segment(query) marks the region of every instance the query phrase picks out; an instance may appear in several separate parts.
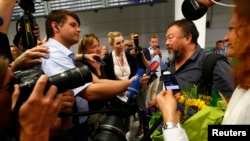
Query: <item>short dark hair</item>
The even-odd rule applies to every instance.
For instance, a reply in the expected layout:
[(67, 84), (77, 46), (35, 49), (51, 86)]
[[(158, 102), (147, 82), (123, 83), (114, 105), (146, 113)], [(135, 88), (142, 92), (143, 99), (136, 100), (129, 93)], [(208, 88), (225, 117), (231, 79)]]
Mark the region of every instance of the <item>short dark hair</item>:
[(59, 10), (54, 10), (50, 12), (46, 19), (45, 25), (46, 29), (46, 32), (47, 38), (53, 37), (54, 35), (53, 30), (51, 26), (52, 21), (53, 22), (56, 22), (58, 24), (64, 24), (65, 20), (66, 20), (66, 16), (70, 16), (74, 18), (78, 23), (80, 26), (80, 21), (78, 16), (73, 12), (61, 9)]
[(183, 19), (175, 21), (173, 23), (168, 26), (168, 28), (172, 27), (173, 26), (177, 26), (181, 28), (184, 35), (191, 34), (192, 36), (192, 42), (197, 44), (198, 36), (199, 38), (199, 33), (195, 25), (192, 21), (186, 19)]
[(224, 41), (223, 40), (219, 40), (215, 43), (217, 44), (220, 43), (224, 43)]

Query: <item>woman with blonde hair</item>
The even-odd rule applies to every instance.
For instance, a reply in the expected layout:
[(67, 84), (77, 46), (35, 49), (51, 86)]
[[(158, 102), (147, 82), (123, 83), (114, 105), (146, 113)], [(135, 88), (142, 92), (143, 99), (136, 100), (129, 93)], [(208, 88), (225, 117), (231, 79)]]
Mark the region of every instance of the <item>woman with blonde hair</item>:
[[(108, 79), (117, 80), (127, 80), (131, 78), (135, 75), (137, 70), (136, 65), (136, 63), (134, 57), (128, 53), (125, 53), (124, 47), (125, 49), (124, 40), (122, 33), (118, 31), (113, 31), (115, 32), (109, 32), (108, 35), (108, 39), (110, 46), (114, 49), (102, 60), (106, 62), (106, 64), (104, 67), (105, 72)], [(129, 122), (130, 122), (129, 118), (125, 118), (124, 123), (124, 124), (126, 127), (127, 128), (125, 132), (128, 132), (129, 130)], [(122, 100), (125, 96), (126, 97), (124, 93), (122, 93), (117, 97), (120, 97)]]
[(125, 47), (124, 40), (122, 33), (117, 31), (113, 31), (115, 32), (109, 32), (108, 36), (108, 40), (110, 44), (110, 45), (113, 49), (113, 51), (109, 53), (109, 55), (104, 58), (104, 61), (106, 62), (106, 66), (105, 64), (104, 69), (108, 79), (117, 80), (126, 80), (130, 78), (135, 75), (136, 71), (136, 69), (135, 60), (133, 56), (127, 53), (125, 53), (124, 48)]

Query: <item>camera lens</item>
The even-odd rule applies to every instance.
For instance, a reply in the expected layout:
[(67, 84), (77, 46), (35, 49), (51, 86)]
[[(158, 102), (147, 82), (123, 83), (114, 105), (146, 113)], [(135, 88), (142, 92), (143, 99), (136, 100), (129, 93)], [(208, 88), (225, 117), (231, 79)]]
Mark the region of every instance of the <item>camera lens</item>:
[(81, 86), (88, 82), (91, 82), (92, 80), (92, 75), (90, 71), (86, 65), (83, 66), (78, 68), (74, 68), (59, 74), (49, 77), (49, 82), (54, 85), (56, 85), (58, 89), (58, 93)]
[(105, 115), (105, 116), (102, 121), (96, 132), (96, 134), (94, 138), (94, 141), (127, 141), (125, 135), (125, 128), (123, 127), (126, 127), (124, 120), (124, 118), (113, 115)]
[(136, 33), (133, 37), (134, 43), (136, 48), (137, 47), (139, 46), (139, 35), (137, 34)]
[[(88, 67), (85, 65), (83, 66), (78, 68), (74, 68), (61, 73), (56, 75), (52, 76), (49, 77), (49, 81), (44, 91), (47, 91), (50, 85), (52, 84), (58, 87), (57, 93), (59, 93), (82, 86), (86, 83), (92, 81), (92, 76), (91, 72)], [(19, 109), (23, 102), (27, 100), (33, 89), (37, 81), (42, 74), (44, 74), (42, 70), (32, 69), (31, 70), (19, 71), (15, 73), (12, 82), (14, 84), (20, 84), (21, 89), (21, 93), (17, 101), (13, 111), (14, 115), (14, 117), (17, 117)]]

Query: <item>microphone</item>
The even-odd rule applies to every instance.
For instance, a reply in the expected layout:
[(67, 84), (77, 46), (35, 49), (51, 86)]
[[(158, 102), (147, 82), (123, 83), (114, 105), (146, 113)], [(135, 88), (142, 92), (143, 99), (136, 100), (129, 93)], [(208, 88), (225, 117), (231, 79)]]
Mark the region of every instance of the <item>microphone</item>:
[(149, 64), (146, 70), (146, 75), (150, 75), (151, 72), (155, 72), (159, 65), (159, 62), (157, 61), (153, 61), (153, 62)]
[(155, 72), (156, 72), (159, 65), (159, 62), (155, 61), (151, 62), (150, 66), (149, 64), (146, 70), (146, 75), (150, 76), (148, 83), (148, 85), (152, 82), (157, 78), (158, 78), (158, 77)]
[(206, 14), (206, 13), (208, 9), (208, 8), (204, 6), (197, 3), (196, 0), (184, 0), (182, 4), (182, 13), (184, 17), (188, 20), (197, 20)]
[(141, 79), (145, 71), (144, 69), (140, 68), (137, 70), (136, 76), (135, 74), (134, 79), (131, 84), (128, 88), (126, 92), (126, 95), (128, 99), (127, 102), (129, 102), (129, 103), (135, 99), (135, 97), (138, 93), (140, 88)]

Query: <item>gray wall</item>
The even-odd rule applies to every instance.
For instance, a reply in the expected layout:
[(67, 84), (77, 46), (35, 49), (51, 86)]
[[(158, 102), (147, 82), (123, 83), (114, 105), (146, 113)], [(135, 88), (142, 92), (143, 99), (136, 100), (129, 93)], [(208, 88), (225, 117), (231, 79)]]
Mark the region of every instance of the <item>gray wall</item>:
[[(99, 37), (101, 44), (105, 44), (109, 46), (107, 39), (108, 32), (113, 31), (121, 31), (126, 39), (130, 38), (129, 37), (129, 33), (135, 31), (140, 32), (142, 40), (141, 42), (141, 46), (146, 47), (148, 46), (148, 41), (150, 34), (155, 33), (159, 35), (160, 46), (165, 50), (165, 32), (168, 25), (169, 24), (174, 21), (174, 1), (170, 0), (168, 3), (154, 4), (153, 6), (147, 5), (134, 6), (119, 8), (104, 9), (97, 12), (92, 11), (88, 11), (77, 13), (79, 15), (81, 22), (81, 35), (92, 33), (94, 33)], [(230, 8), (215, 5), (214, 7), (209, 9), (207, 13), (207, 20), (210, 21), (210, 26), (206, 32), (206, 46), (213, 46), (217, 40), (222, 39), (227, 30), (228, 23), (231, 16)], [(37, 23), (39, 24), (41, 31), (41, 38), (45, 37), (45, 26), (44, 28), (45, 18), (37, 18)], [(16, 21), (13, 21), (10, 27), (8, 36), (11, 43), (15, 34), (15, 27)], [(75, 44), (72, 50), (76, 52), (78, 47)], [(167, 56), (166, 51), (163, 55)]]

